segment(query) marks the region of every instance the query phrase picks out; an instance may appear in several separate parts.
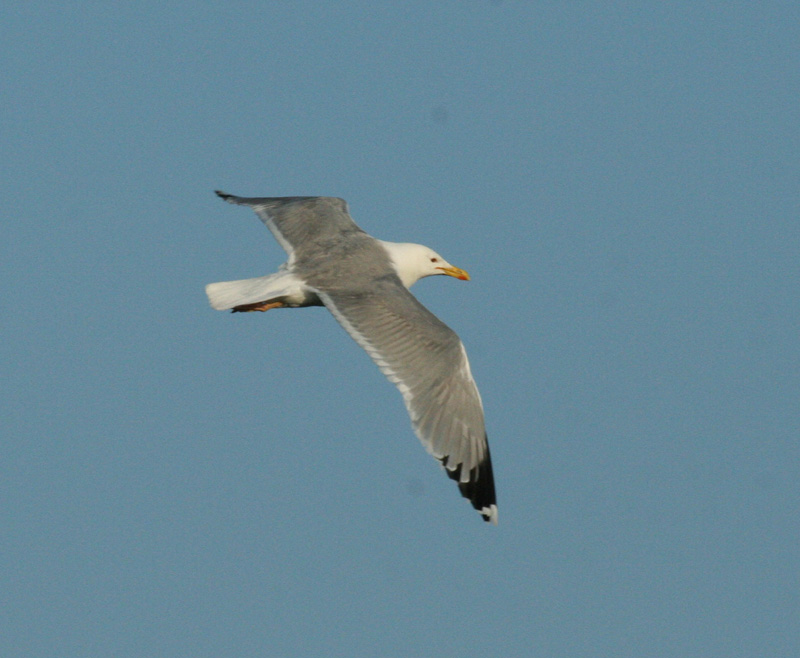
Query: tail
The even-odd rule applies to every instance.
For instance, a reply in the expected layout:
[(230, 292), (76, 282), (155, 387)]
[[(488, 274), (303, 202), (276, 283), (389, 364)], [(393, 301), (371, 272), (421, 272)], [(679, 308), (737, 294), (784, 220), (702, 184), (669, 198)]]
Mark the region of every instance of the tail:
[(298, 290), (293, 286), (285, 273), (281, 272), (271, 275), (248, 279), (207, 284), (205, 288), (211, 307), (217, 310), (227, 310), (239, 306), (266, 301), (279, 297), (290, 295)]

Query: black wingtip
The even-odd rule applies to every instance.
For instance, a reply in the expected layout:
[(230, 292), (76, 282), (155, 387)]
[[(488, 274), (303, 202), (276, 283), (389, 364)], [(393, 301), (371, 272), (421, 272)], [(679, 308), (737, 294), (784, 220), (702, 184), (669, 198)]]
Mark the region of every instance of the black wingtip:
[(226, 201), (228, 201), (231, 199), (232, 195), (223, 192), (219, 190), (214, 190), (215, 194), (221, 198)]
[(491, 457), (487, 444), (484, 460), (470, 471), (468, 482), (461, 482), (462, 464), (458, 464), (452, 471), (447, 465), (448, 457), (440, 459), (449, 477), (457, 482), (461, 493), (481, 515), (484, 521), (497, 524), (497, 512), (496, 495), (492, 468)]

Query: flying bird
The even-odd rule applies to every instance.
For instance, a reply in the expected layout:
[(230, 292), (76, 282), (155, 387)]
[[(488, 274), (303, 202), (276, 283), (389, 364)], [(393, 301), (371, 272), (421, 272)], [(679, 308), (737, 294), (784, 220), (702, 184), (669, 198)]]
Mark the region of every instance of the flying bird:
[(462, 342), (454, 332), (427, 309), (408, 290), (420, 278), (442, 274), (468, 281), (470, 276), (427, 247), (418, 244), (386, 242), (370, 236), (355, 224), (343, 199), (332, 197), (294, 197), (246, 198), (215, 191), (224, 201), (252, 208), (287, 253), (289, 259), (274, 274), (250, 279), (208, 284), (205, 289), (213, 309), (250, 312), (289, 307), (325, 306), (402, 394), (414, 430), (428, 452), (437, 459), (484, 520), (496, 524), (498, 516), (490, 453), (486, 435), (482, 404)]

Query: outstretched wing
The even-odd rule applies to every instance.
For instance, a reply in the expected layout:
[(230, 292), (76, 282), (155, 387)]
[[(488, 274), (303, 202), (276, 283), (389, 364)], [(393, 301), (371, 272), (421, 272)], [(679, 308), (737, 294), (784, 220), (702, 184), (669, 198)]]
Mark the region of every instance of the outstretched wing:
[(482, 403), (472, 375), (463, 345), (457, 335), (428, 310), (394, 277), (379, 278), (369, 290), (319, 292), (320, 298), (340, 323), (400, 390), (411, 418), (413, 428), (427, 450), (444, 464), (449, 476), (457, 481), (461, 492), (487, 521), (497, 524), (497, 507), (490, 454), (485, 431)]
[(272, 233), (278, 242), (291, 258), (297, 250), (302, 250), (304, 245), (338, 238), (342, 233), (363, 232), (354, 222), (350, 216), (346, 202), (342, 199), (334, 197), (282, 197), (250, 198), (240, 197), (216, 191), (217, 195), (230, 203), (251, 207)]

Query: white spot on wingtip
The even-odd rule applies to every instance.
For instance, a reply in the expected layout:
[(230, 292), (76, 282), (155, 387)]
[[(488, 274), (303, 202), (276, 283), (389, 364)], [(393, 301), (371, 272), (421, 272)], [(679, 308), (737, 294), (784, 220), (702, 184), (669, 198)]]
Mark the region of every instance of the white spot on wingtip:
[(481, 514), (488, 518), (487, 520), (491, 522), (494, 526), (498, 525), (498, 511), (496, 505), (491, 505), (489, 508), (485, 507), (480, 510)]

